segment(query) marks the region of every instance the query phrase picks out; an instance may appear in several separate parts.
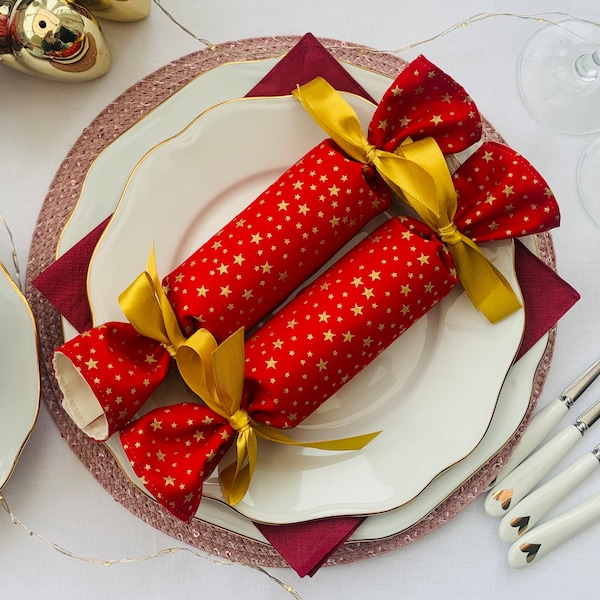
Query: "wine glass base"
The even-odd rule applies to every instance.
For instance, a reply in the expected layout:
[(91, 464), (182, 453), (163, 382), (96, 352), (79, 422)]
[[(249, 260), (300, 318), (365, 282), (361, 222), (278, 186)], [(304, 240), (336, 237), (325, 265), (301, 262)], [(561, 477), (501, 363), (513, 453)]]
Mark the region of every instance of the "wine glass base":
[(579, 194), (585, 209), (598, 226), (600, 226), (600, 136), (592, 142), (584, 152), (579, 161), (577, 172), (577, 182)]
[(521, 54), (519, 68), (519, 88), (525, 104), (532, 114), (542, 121), (562, 131), (572, 133), (588, 133), (600, 130), (600, 78), (593, 81), (584, 81), (577, 77), (574, 67), (576, 61), (580, 56), (592, 54), (600, 45), (600, 27), (576, 20), (566, 19), (543, 28), (531, 38)]

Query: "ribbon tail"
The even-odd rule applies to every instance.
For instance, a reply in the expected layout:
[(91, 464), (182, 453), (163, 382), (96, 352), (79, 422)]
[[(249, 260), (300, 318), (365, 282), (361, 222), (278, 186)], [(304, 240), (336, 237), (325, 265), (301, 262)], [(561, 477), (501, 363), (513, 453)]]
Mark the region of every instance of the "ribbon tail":
[(248, 491), (250, 481), (253, 475), (256, 462), (258, 449), (256, 436), (252, 429), (248, 428), (239, 434), (236, 442), (237, 456), (237, 461), (229, 465), (220, 471), (219, 477), (226, 502), (233, 507), (240, 502)]
[(495, 323), (503, 319), (521, 308), (522, 304), (512, 288), (501, 272), (496, 269), (487, 259), (475, 244), (467, 238), (463, 238), (467, 243), (449, 245), (450, 250), (457, 268), (459, 279), (474, 306), (481, 311), (490, 322)]
[(262, 438), (273, 442), (302, 447), (331, 451), (350, 451), (362, 449), (379, 435), (380, 431), (376, 432), (332, 440), (328, 440), (319, 442), (299, 442), (288, 437), (276, 430), (252, 421), (252, 426), (257, 435)]

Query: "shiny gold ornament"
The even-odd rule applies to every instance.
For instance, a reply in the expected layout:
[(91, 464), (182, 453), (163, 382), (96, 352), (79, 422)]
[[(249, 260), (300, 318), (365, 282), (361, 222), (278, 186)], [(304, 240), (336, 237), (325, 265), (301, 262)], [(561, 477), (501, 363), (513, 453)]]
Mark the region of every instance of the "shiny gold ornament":
[(86, 8), (70, 0), (0, 0), (0, 64), (24, 73), (50, 79), (78, 82), (94, 79), (106, 73), (110, 67), (111, 61), (108, 45), (93, 14)]
[(78, 0), (79, 3), (90, 10), (99, 18), (110, 20), (128, 22), (141, 20), (150, 14), (151, 4), (151, 0)]

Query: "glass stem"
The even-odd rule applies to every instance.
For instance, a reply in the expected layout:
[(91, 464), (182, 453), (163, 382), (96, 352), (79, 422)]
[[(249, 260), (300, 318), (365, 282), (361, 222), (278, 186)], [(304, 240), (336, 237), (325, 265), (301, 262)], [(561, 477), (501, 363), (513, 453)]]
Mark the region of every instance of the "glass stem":
[(581, 81), (587, 83), (595, 81), (600, 78), (600, 49), (599, 49), (592, 53), (583, 55), (576, 59), (574, 67), (576, 77)]

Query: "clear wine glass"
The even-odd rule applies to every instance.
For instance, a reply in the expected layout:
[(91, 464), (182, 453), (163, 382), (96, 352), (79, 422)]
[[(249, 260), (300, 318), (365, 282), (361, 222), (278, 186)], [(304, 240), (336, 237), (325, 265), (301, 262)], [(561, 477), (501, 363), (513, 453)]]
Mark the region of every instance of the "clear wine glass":
[[(564, 19), (540, 29), (529, 41), (521, 54), (519, 66), (519, 88), (525, 104), (538, 119), (566, 133), (587, 134), (600, 131), (600, 25), (573, 19)], [(596, 138), (585, 150), (578, 164), (577, 173), (578, 190), (583, 204), (594, 221), (600, 225), (600, 198), (598, 194), (600, 182), (600, 138)]]

